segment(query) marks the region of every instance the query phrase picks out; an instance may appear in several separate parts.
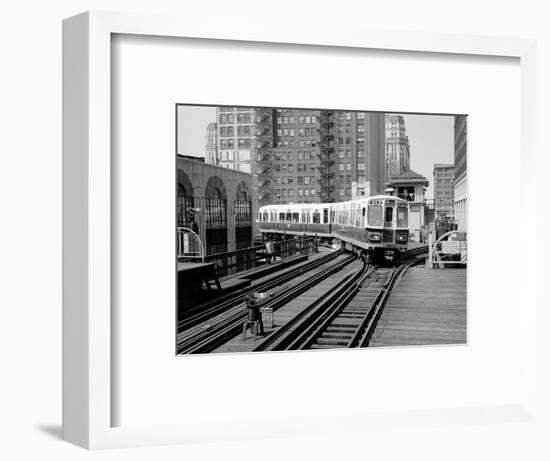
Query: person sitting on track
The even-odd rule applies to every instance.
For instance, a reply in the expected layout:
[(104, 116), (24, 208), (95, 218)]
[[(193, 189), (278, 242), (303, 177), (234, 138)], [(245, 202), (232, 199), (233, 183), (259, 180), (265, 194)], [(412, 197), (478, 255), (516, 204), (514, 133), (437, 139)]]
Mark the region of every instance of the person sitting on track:
[(248, 295), (244, 299), (245, 303), (248, 310), (248, 323), (251, 325), (257, 322), (259, 327), (259, 331), (260, 335), (264, 336), (264, 327), (262, 318), (262, 314), (259, 308), (255, 297), (253, 293)]

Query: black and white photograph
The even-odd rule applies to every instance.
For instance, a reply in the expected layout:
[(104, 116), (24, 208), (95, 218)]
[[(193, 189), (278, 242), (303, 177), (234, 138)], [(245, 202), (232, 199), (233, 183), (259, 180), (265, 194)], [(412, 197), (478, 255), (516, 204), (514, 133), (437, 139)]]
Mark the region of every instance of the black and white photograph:
[(354, 110), (195, 105), (176, 104), (177, 221), (176, 238), (177, 296), (176, 354), (198, 354), (460, 344), (467, 344), (467, 114), (420, 114)]

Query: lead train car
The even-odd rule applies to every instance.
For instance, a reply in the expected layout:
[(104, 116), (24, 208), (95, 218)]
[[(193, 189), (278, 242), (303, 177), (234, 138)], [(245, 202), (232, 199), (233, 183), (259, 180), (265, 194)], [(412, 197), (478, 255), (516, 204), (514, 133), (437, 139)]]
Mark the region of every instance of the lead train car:
[(259, 229), (265, 237), (274, 237), (284, 235), (300, 235), (317, 236), (323, 240), (338, 244), (343, 242), (353, 250), (362, 252), (368, 258), (379, 255), (388, 260), (395, 260), (400, 253), (407, 250), (409, 231), (409, 205), (407, 201), (393, 196), (381, 195), (356, 200), (327, 204), (318, 203), (302, 204), (270, 205), (260, 207), (258, 217)]

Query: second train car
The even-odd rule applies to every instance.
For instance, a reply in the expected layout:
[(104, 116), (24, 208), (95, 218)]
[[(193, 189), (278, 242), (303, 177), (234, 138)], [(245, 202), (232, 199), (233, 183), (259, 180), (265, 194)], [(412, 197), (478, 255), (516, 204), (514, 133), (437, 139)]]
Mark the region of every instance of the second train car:
[(270, 205), (260, 207), (258, 215), (259, 229), (266, 238), (279, 238), (283, 235), (303, 235), (314, 236), (336, 245), (346, 245), (355, 251), (359, 251), (369, 260), (380, 256), (387, 260), (396, 261), (400, 253), (407, 250), (409, 237), (409, 205), (407, 201), (397, 197), (386, 195), (380, 195), (356, 200), (325, 204), (321, 203)]

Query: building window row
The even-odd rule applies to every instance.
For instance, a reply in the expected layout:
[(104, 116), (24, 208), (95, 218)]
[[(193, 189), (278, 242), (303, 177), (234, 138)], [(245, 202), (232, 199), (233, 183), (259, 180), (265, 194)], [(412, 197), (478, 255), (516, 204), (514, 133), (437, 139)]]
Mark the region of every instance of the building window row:
[(251, 113), (237, 113), (237, 122), (238, 124), (245, 123), (251, 123), (252, 119), (252, 117)]
[[(286, 197), (293, 197), (294, 195), (294, 189), (277, 189), (274, 191), (277, 198)], [(317, 194), (317, 190), (315, 189), (306, 189), (300, 188), (296, 190), (297, 196), (302, 197), (312, 196), (316, 196)]]
[[(316, 153), (313, 151), (297, 151), (297, 160), (314, 160), (316, 157)], [(293, 161), (294, 157), (293, 152), (275, 152), (275, 160), (289, 161)]]
[(251, 138), (238, 138), (238, 147), (241, 148), (251, 148)]
[[(294, 165), (292, 164), (285, 165), (287, 164), (279, 165), (278, 164), (274, 166), (274, 168), (275, 172), (290, 173), (294, 173)], [(298, 169), (298, 171), (303, 171), (300, 169)]]
[(250, 136), (252, 132), (251, 127), (250, 125), (243, 125), (237, 127), (237, 132), (238, 136)]
[(277, 134), (280, 138), (281, 136), (290, 137), (294, 137), (295, 135), (295, 130), (293, 129), (279, 129), (277, 130)]
[[(274, 172), (293, 173), (294, 171), (294, 164), (274, 164)], [(296, 165), (297, 168), (297, 172), (314, 172), (317, 170), (317, 166), (314, 164), (304, 164), (300, 163)]]
[(350, 112), (338, 112), (338, 120), (340, 121), (347, 120), (351, 120), (352, 118), (352, 113)]
[[(235, 147), (235, 141), (234, 137), (229, 139), (221, 139), (220, 142), (220, 149), (234, 149)], [(251, 138), (238, 138), (237, 143), (238, 148), (243, 149), (248, 149), (252, 148), (252, 142)]]
[(316, 178), (313, 176), (298, 176), (297, 179), (297, 184), (300, 185), (306, 185), (315, 184)]
[(305, 163), (307, 164), (298, 164), (297, 167), (297, 171), (300, 172), (315, 172), (316, 170), (316, 165), (314, 164), (309, 164)]
[(231, 114), (220, 114), (220, 124), (233, 124), (235, 119), (235, 117), (233, 113), (229, 113)]
[(342, 159), (347, 158), (349, 159), (352, 158), (352, 154), (351, 150), (346, 150), (348, 151), (338, 151), (338, 158)]
[(277, 142), (277, 146), (278, 148), (285, 147), (297, 147), (301, 148), (308, 147), (315, 147), (316, 145), (316, 141), (312, 139), (310, 140), (299, 140), (297, 143), (293, 140), (278, 140)]
[(231, 152), (223, 151), (220, 154), (220, 160), (225, 161), (246, 162), (250, 163), (250, 152), (235, 151)]
[(220, 127), (220, 137), (233, 137), (234, 135), (234, 127), (232, 126), (222, 126), (224, 127)]

